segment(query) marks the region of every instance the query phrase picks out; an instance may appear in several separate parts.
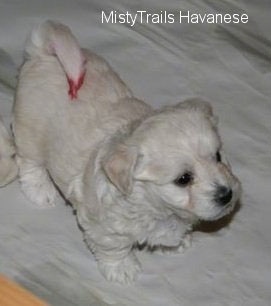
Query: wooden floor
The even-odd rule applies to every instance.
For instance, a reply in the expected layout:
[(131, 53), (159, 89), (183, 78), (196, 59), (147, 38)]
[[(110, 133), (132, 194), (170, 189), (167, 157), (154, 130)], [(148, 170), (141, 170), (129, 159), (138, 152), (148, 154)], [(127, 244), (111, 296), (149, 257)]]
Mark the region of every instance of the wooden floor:
[(49, 306), (49, 305), (42, 301), (31, 293), (17, 284), (6, 278), (2, 276), (0, 276), (0, 305), (3, 306)]

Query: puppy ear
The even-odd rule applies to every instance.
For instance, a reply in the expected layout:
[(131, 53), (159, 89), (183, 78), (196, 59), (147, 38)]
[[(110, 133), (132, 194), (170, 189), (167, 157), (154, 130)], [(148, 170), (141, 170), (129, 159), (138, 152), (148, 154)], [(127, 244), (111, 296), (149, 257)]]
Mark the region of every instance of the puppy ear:
[(218, 122), (218, 118), (215, 116), (214, 116), (212, 107), (210, 103), (206, 101), (199, 98), (191, 98), (177, 104), (176, 107), (179, 109), (191, 109), (196, 111), (200, 111), (202, 112), (210, 119), (212, 123), (216, 126)]
[(133, 173), (137, 160), (137, 149), (134, 147), (129, 147), (123, 144), (120, 144), (103, 164), (104, 171), (109, 179), (123, 194), (127, 195), (132, 192), (133, 182)]

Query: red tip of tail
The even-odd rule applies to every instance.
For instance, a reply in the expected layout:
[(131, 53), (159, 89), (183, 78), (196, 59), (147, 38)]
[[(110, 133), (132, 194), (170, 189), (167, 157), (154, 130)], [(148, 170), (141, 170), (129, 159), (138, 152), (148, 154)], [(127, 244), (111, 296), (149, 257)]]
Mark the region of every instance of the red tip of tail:
[(86, 72), (84, 71), (80, 76), (78, 80), (76, 81), (68, 77), (67, 78), (68, 83), (69, 87), (69, 89), (68, 93), (70, 97), (72, 100), (77, 98), (77, 94), (79, 90), (83, 84), (84, 82), (85, 74)]

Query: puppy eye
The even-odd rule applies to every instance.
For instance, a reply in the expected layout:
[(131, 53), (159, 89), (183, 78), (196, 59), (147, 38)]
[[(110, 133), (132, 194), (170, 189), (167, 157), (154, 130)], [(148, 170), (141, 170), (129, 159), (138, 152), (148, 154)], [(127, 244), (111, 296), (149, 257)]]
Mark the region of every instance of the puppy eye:
[(221, 162), (222, 160), (221, 155), (219, 151), (217, 151), (216, 154), (216, 160), (217, 162)]
[(187, 172), (185, 173), (181, 176), (177, 178), (174, 182), (177, 186), (184, 187), (185, 187), (191, 183), (193, 179), (193, 176), (191, 172)]

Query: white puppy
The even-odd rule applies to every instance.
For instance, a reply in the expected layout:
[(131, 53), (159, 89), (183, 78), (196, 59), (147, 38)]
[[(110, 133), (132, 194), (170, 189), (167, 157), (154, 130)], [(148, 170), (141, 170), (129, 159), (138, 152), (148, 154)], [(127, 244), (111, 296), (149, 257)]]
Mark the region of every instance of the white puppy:
[(81, 49), (69, 29), (63, 25), (48, 21), (32, 31), (26, 49), (28, 55), (20, 73), (14, 112), (14, 130), (18, 154), (21, 187), (29, 199), (41, 206), (54, 205), (56, 193), (52, 179), (66, 199), (70, 201), (77, 212), (78, 221), (84, 233), (85, 240), (97, 260), (100, 271), (108, 280), (127, 282), (133, 280), (140, 269), (140, 265), (134, 253), (135, 245), (145, 243), (150, 246), (162, 246), (175, 248), (186, 244), (188, 234), (197, 220), (215, 220), (227, 214), (233, 209), (239, 194), (239, 183), (227, 165), (221, 162), (220, 155), (221, 143), (210, 105), (205, 102), (193, 100), (155, 111), (143, 102), (136, 99), (118, 76), (103, 59), (88, 51)]
[(16, 178), (18, 172), (18, 168), (16, 164), (15, 157), (15, 148), (12, 137), (10, 136), (1, 119), (0, 117), (0, 187), (2, 187), (6, 185), (12, 181)]

